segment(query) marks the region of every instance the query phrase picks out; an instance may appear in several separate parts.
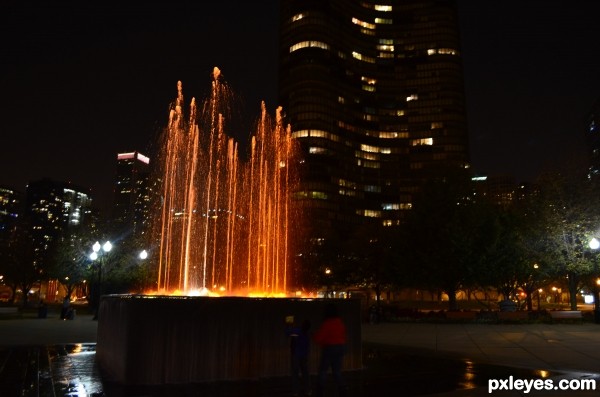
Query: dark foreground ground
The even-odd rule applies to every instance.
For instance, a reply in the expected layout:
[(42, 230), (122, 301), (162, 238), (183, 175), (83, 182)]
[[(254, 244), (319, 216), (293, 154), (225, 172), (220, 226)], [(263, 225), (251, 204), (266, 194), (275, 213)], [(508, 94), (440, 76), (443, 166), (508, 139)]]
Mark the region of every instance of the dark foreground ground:
[[(548, 379), (595, 379), (600, 388), (600, 325), (578, 324), (483, 325), (479, 324), (365, 324), (363, 328), (363, 370), (344, 373), (350, 397), (409, 396), (489, 396), (487, 388), (490, 379)], [(95, 361), (96, 323), (89, 315), (79, 315), (72, 321), (62, 321), (55, 316), (45, 319), (22, 317), (11, 319), (0, 319), (0, 397), (34, 396), (63, 397), (101, 396), (106, 397), (168, 397), (172, 396), (257, 397), (290, 396), (290, 379), (286, 377), (234, 382), (216, 382), (201, 384), (154, 387), (122, 387), (104, 382)], [(545, 392), (498, 392), (490, 395), (509, 396), (551, 396), (556, 397), (598, 395), (598, 391), (566, 391), (552, 390)], [(330, 382), (326, 396), (338, 396)]]
[[(42, 346), (19, 346), (0, 349), (0, 396), (55, 396), (59, 397), (78, 396), (134, 397), (139, 396), (190, 396), (273, 397), (290, 395), (290, 379), (286, 377), (234, 382), (216, 382), (201, 384), (154, 387), (123, 387), (103, 383), (95, 361), (95, 343)], [(530, 379), (539, 376), (539, 370), (518, 370), (508, 367), (478, 364), (453, 358), (414, 351), (410, 352), (390, 346), (365, 345), (364, 370), (345, 373), (349, 396), (415, 396), (436, 394), (485, 387), (490, 377), (507, 378), (511, 376)], [(336, 395), (333, 384), (328, 384), (328, 395)], [(560, 373), (549, 373), (544, 376), (558, 376)]]

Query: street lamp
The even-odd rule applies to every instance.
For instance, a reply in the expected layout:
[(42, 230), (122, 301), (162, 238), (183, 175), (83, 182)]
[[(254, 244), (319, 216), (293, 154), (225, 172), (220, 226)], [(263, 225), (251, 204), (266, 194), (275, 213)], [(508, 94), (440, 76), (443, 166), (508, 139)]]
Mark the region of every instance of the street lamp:
[(112, 248), (112, 244), (107, 240), (102, 246), (97, 240), (92, 247), (92, 252), (89, 257), (93, 261), (98, 260), (98, 284), (95, 303), (94, 314), (94, 319), (97, 319), (100, 300), (102, 293), (102, 269), (104, 262), (105, 258), (105, 254), (108, 254)]
[[(592, 287), (594, 299), (594, 320), (596, 324), (600, 323), (600, 307), (598, 281), (594, 280)], [(593, 252), (592, 258), (593, 262), (593, 279), (598, 278), (598, 264), (595, 252)], [(590, 240), (589, 244), (589, 248), (593, 251), (596, 251), (600, 246), (600, 241), (595, 237)]]

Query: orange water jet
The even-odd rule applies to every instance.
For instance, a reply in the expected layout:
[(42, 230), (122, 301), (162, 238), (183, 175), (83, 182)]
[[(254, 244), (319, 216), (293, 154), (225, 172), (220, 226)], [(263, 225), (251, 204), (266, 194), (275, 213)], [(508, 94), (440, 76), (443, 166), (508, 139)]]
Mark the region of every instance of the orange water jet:
[(214, 68), (211, 96), (198, 108), (194, 98), (191, 102), (188, 116), (184, 115), (182, 83), (178, 82), (178, 96), (170, 112), (168, 125), (161, 137), (160, 173), (159, 177), (161, 184), (160, 220), (156, 223), (154, 230), (159, 249), (157, 285), (159, 293), (177, 293), (183, 295), (236, 295), (285, 296), (289, 288), (291, 241), (290, 228), (297, 216), (292, 200), (292, 192), (297, 180), (294, 168), (297, 150), (291, 136), (291, 128), (283, 126), (280, 107), (276, 111), (275, 120), (268, 116), (263, 102), (256, 130), (252, 136), (248, 161), (241, 161), (238, 151), (238, 143), (226, 135), (224, 129), (230, 94), (218, 68)]

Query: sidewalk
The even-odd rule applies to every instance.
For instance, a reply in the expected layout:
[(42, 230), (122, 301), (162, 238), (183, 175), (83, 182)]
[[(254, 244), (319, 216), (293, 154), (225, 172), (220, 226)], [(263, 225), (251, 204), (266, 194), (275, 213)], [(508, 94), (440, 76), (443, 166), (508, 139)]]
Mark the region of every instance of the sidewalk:
[[(485, 384), (491, 379), (506, 379), (511, 376), (521, 379), (548, 378), (557, 382), (561, 379), (594, 379), (600, 389), (600, 325), (592, 324), (517, 324), (513, 325), (491, 324), (461, 324), (383, 323), (375, 325), (364, 325), (362, 329), (362, 338), (365, 343), (386, 346), (397, 346), (401, 351), (412, 352), (416, 355), (429, 355), (433, 361), (445, 357), (453, 357), (465, 363), (465, 380), (468, 382), (480, 374), (468, 368), (474, 365), (487, 365), (494, 366), (491, 371), (483, 376)], [(557, 397), (587, 395), (597, 395), (598, 391), (587, 391), (559, 390), (535, 391), (527, 393), (515, 391), (499, 391), (492, 394), (503, 396), (552, 396)], [(480, 386), (434, 395), (439, 397), (462, 396), (490, 396), (487, 386)]]
[[(353, 377), (360, 376), (359, 384), (378, 387), (361, 392), (354, 390), (352, 396), (364, 395), (378, 396), (384, 393), (392, 395), (424, 395), (429, 390), (438, 390), (432, 396), (444, 397), (459, 396), (489, 396), (486, 384), (489, 379), (514, 377), (524, 379), (534, 378), (555, 379), (594, 379), (600, 388), (600, 325), (592, 324), (436, 324), (414, 323), (383, 323), (375, 325), (364, 324), (362, 330), (366, 362), (365, 374), (348, 374)], [(61, 320), (54, 316), (46, 319), (28, 318), (0, 320), (0, 353), (19, 348), (53, 346), (49, 351), (58, 347), (76, 344), (90, 344), (92, 349), (96, 341), (97, 322), (89, 315), (79, 315), (73, 320)], [(492, 394), (503, 396), (551, 396), (555, 397), (595, 395), (599, 392), (550, 390), (530, 393), (501, 391)], [(0, 379), (5, 378), (4, 366), (0, 366)], [(439, 387), (443, 382), (451, 382), (450, 386)], [(440, 389), (448, 392), (439, 394)], [(287, 395), (278, 393), (268, 395)]]

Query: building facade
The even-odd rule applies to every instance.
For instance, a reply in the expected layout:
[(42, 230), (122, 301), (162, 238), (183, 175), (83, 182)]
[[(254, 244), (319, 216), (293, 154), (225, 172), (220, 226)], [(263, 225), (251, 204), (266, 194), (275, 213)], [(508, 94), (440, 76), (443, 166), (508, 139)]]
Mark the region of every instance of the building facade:
[(586, 144), (588, 145), (589, 161), (589, 177), (596, 177), (600, 176), (600, 98), (594, 104), (588, 115), (586, 129)]
[(469, 169), (466, 111), (456, 2), (448, 0), (408, 0), (383, 2), (368, 0), (283, 0), (281, 4), (280, 27), (279, 103), (302, 149), (301, 180), (296, 196), (308, 217), (312, 237), (328, 229), (342, 233), (370, 221), (385, 227), (399, 225), (412, 206), (413, 199), (423, 181), (448, 169)]
[(117, 227), (134, 235), (142, 233), (148, 221), (150, 198), (150, 158), (136, 151), (117, 154), (117, 161), (112, 219)]
[(23, 193), (6, 186), (0, 186), (0, 240), (7, 233), (9, 232), (10, 228), (17, 224), (20, 216), (22, 215)]
[(26, 209), (29, 219), (32, 236), (35, 246), (36, 255), (40, 260), (53, 241), (60, 237), (78, 231), (91, 220), (91, 205), (92, 201), (89, 189), (74, 185), (68, 182), (55, 181), (45, 178), (40, 180), (29, 183), (26, 190)]

